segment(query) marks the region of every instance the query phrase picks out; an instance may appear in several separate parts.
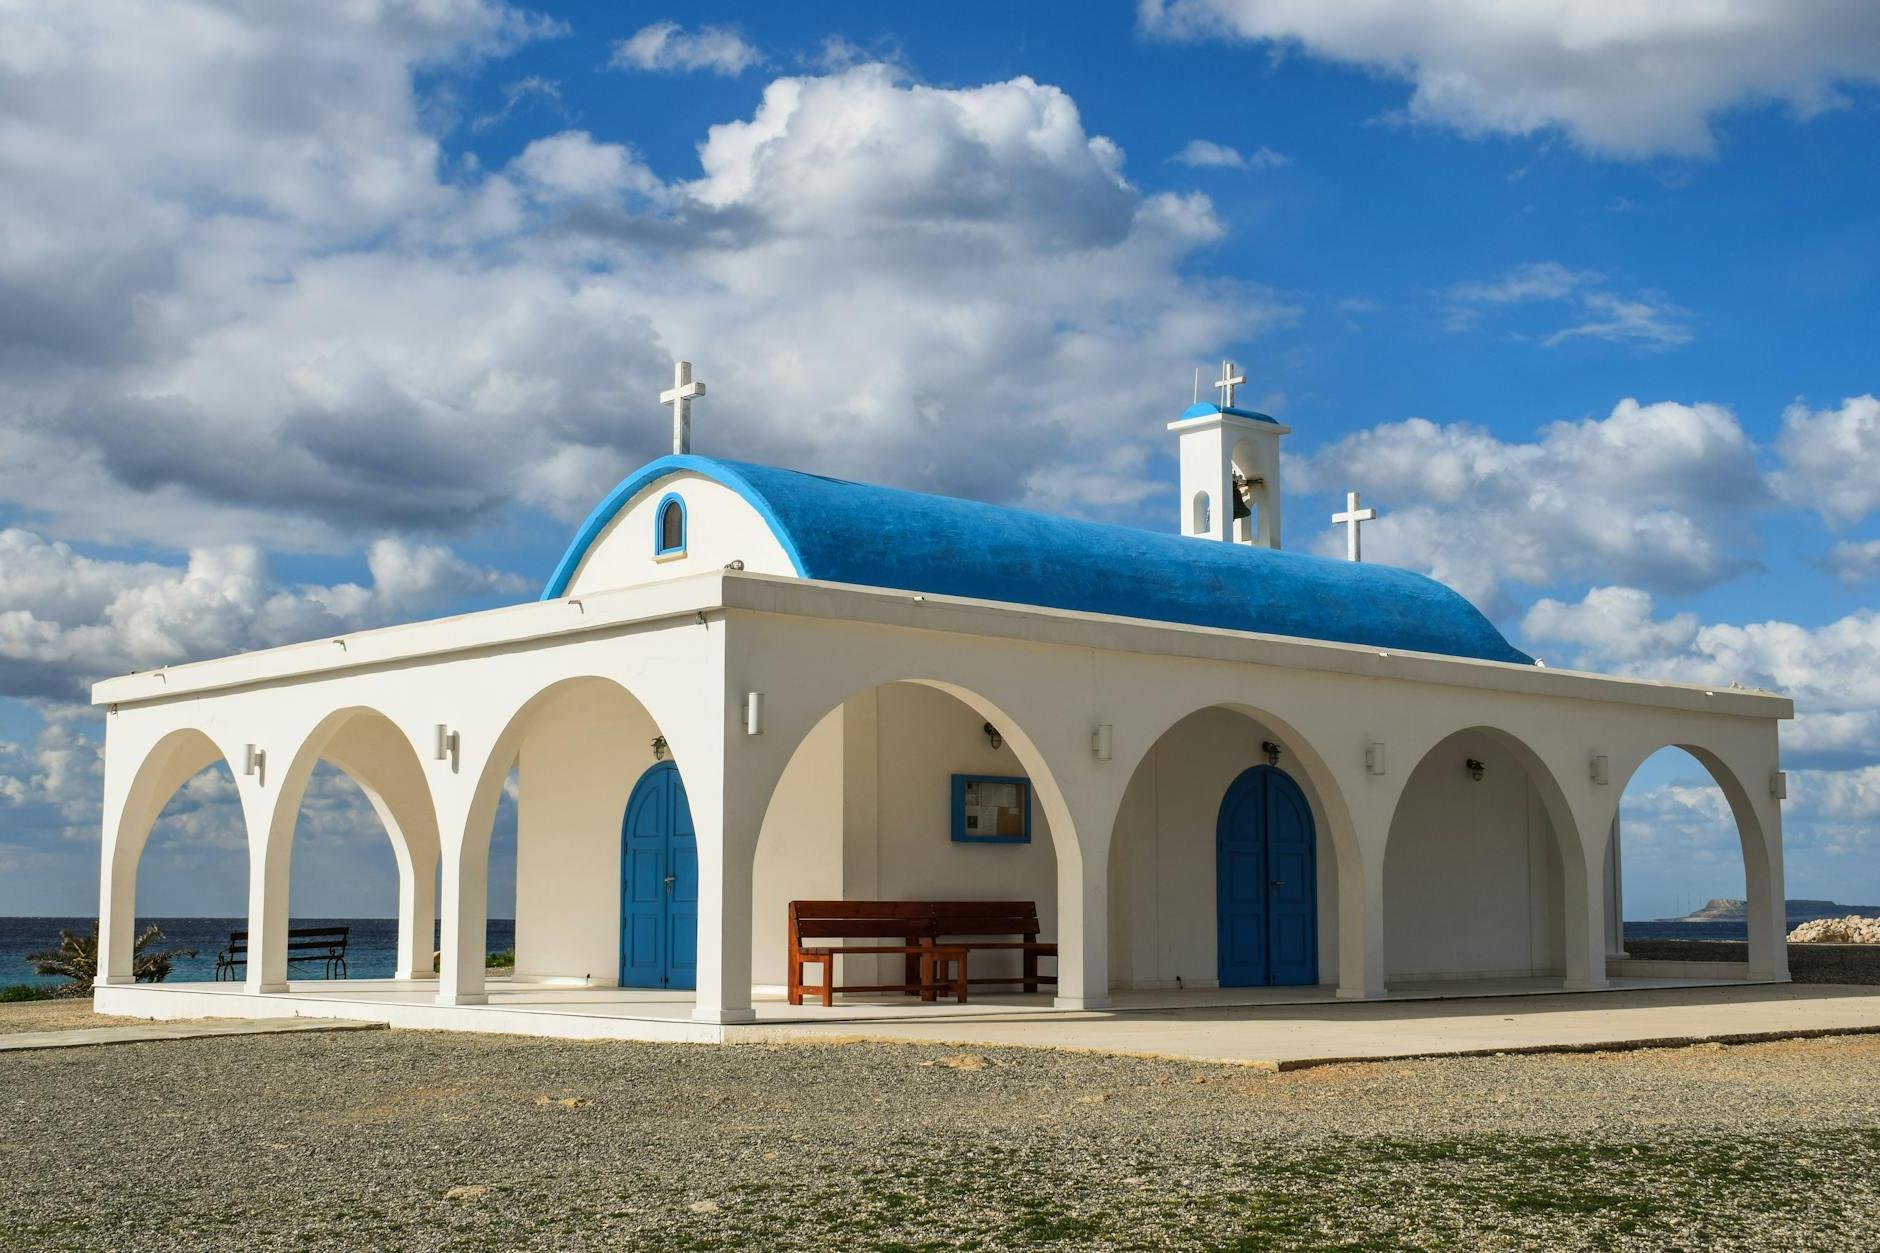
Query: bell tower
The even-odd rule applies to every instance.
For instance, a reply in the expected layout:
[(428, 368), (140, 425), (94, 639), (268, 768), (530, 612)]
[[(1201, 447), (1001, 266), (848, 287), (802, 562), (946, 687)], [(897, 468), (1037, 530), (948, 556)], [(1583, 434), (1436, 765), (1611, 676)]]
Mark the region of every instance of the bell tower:
[(1220, 404), (1205, 402), (1197, 401), (1167, 428), (1177, 434), (1181, 493), (1179, 530), (1184, 535), (1279, 549), (1281, 544), (1280, 438), (1291, 430), (1267, 415), (1235, 406), (1236, 388), (1246, 382), (1231, 362), (1223, 362), (1222, 378), (1212, 385), (1220, 392)]

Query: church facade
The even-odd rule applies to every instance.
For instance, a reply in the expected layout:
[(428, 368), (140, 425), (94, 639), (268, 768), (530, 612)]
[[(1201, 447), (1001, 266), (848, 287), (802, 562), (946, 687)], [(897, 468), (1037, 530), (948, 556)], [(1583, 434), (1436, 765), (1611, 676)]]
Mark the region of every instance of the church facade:
[[(1176, 419), (1182, 496), (1178, 532), (1160, 534), (676, 453), (633, 473), (586, 520), (536, 602), (115, 678), (95, 688), (107, 716), (98, 1008), (174, 1017), (130, 978), (138, 859), (163, 805), (187, 779), (220, 759), (234, 772), (248, 836), (250, 953), (240, 992), (262, 1013), (321, 1012), (288, 976), (289, 874), (301, 801), (315, 765), (330, 762), (362, 788), (391, 838), (400, 877), (400, 1003), (474, 1008), (517, 988), (659, 994), (707, 1031), (760, 1018), (786, 983), (786, 909), (791, 900), (1034, 901), (1055, 955), (1056, 992), (1016, 1000), (1094, 1010), (1125, 994), (1291, 988), (1352, 1000), (1491, 979), (1586, 991), (1643, 971), (1624, 956), (1618, 799), (1641, 762), (1668, 744), (1687, 748), (1719, 783), (1739, 828), (1749, 905), (1750, 980), (1786, 980), (1777, 727), (1793, 708), (1780, 696), (1551, 670), (1520, 653), (1459, 594), (1412, 572), (1282, 550), (1278, 423), (1232, 404), (1232, 391)], [(516, 802), (515, 974), (485, 980), (490, 835), (506, 791)], [(976, 976), (1017, 958), (993, 952), (973, 957)]]

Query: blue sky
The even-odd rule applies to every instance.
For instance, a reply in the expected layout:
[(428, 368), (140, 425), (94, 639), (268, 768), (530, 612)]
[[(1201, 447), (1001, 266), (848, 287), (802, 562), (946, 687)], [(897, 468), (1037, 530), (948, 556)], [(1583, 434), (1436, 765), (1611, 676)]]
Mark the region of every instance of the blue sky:
[[(1551, 664), (1789, 689), (1804, 713), (1786, 737), (1790, 894), (1880, 902), (1880, 618), (1880, 409), (1872, 343), (1880, 320), (1880, 21), (1863, 5), (1744, 3), (1718, 28), (1714, 6), (1382, 1), (1308, 9), (1253, 0), (922, 6), (368, 4), (302, 12), (124, 2), (105, 11), (29, 3), (1, 17), (0, 210), (15, 228), (0, 257), (0, 913), (89, 911), (95, 894), (97, 725), (79, 698), (99, 675), (530, 596), (591, 501), (666, 437), (655, 395), (671, 355), (691, 355), (713, 392), (695, 419), (700, 450), (1164, 528), (1175, 518), (1174, 464), (1162, 424), (1186, 403), (1192, 370), (1231, 355), (1252, 378), (1248, 394), (1290, 424), (1288, 546), (1341, 552), (1326, 518), (1350, 486), (1384, 511), (1366, 555), (1444, 577)], [(1627, 792), (1630, 915), (1741, 892), (1740, 859), (1701, 770), (1659, 760)], [(158, 832), (144, 882), (164, 912), (233, 912), (243, 878), (225, 797), (206, 784)], [(381, 912), (391, 893), (352, 888), (346, 858), (383, 852), (336, 784), (329, 821), (296, 871), (296, 900), (321, 913)]]

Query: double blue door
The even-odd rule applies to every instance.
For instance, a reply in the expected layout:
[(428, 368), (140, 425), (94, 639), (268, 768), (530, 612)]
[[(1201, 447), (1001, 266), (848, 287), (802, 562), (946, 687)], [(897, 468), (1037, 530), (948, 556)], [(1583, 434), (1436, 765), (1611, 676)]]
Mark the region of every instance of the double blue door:
[(1280, 769), (1262, 765), (1246, 770), (1229, 786), (1217, 822), (1218, 979), (1221, 986), (1307, 985), (1317, 982), (1316, 836), (1309, 807), (1297, 784)]
[(623, 987), (692, 989), (696, 985), (698, 873), (696, 837), (685, 789), (674, 762), (664, 760), (645, 772), (631, 793), (622, 823), (622, 910), (619, 983)]

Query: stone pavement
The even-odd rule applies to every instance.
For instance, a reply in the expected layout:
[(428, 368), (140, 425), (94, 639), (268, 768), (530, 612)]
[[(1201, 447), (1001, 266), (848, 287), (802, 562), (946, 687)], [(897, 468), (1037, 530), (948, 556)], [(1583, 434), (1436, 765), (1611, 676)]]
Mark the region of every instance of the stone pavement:
[(1597, 1050), (1740, 1042), (1852, 1033), (1880, 1033), (1880, 988), (1791, 984), (1624, 991), (1446, 1001), (1406, 1001), (1140, 1012), (1102, 1012), (873, 1023), (860, 1032), (854, 1026), (795, 1024), (772, 1031), (746, 1030), (739, 1038), (774, 1043), (861, 1039), (973, 1046), (1027, 1046), (1215, 1061), (1283, 1071), (1339, 1062), (1426, 1056)]
[(229, 1019), (186, 1022), (151, 1022), (132, 1025), (0, 1034), (0, 1052), (219, 1037), (309, 1032), (383, 1029), (385, 1024), (337, 1019), (299, 1018)]

